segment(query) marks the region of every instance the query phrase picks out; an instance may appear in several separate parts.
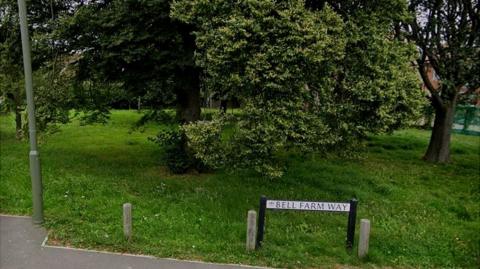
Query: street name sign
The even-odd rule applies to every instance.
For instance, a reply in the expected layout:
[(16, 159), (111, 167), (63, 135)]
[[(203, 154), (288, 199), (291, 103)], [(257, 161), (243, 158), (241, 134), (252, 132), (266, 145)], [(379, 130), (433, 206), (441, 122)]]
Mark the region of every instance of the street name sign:
[(342, 212), (350, 212), (350, 203), (323, 202), (301, 201), (295, 201), (273, 200), (267, 200), (266, 209), (292, 210), (318, 211)]
[(310, 211), (339, 212), (337, 213), (348, 213), (347, 234), (346, 246), (347, 250), (352, 250), (355, 230), (357, 199), (352, 199), (347, 202), (337, 202), (315, 201), (309, 201), (281, 200), (269, 199), (264, 196), (260, 197), (260, 205), (257, 226), (257, 231), (256, 248), (260, 248), (263, 241), (265, 229), (265, 215), (267, 209), (276, 211), (277, 210), (287, 210)]

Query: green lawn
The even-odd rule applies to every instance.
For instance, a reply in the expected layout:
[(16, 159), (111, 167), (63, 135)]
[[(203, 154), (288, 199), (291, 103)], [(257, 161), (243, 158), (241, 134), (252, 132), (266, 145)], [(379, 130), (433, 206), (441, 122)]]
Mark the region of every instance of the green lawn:
[[(454, 135), (452, 145), (453, 163), (449, 165), (429, 165), (420, 160), (430, 134), (426, 131), (412, 130), (400, 131), (390, 136), (372, 137), (358, 158), (349, 160), (337, 158), (291, 158), (286, 176), (279, 180), (267, 180), (247, 172), (232, 174), (221, 172), (210, 174), (171, 175), (162, 164), (162, 150), (146, 138), (154, 135), (163, 126), (149, 125), (144, 131), (129, 133), (132, 123), (141, 116), (137, 112), (115, 111), (108, 125), (79, 126), (78, 121), (62, 127), (60, 132), (40, 137), (40, 148), (44, 185), (46, 227), (50, 230), (49, 244), (59, 244), (87, 248), (147, 254), (163, 257), (284, 267), (331, 267), (341, 264), (365, 267), (378, 266), (409, 267), (478, 268), (480, 264), (480, 214), (479, 137)], [(359, 199), (358, 218), (369, 218), (372, 224), (369, 257), (363, 262), (344, 250), (347, 215), (330, 213), (268, 212), (264, 248), (253, 253), (245, 252), (246, 214), (248, 209), (257, 209), (259, 197), (263, 194), (271, 198), (343, 201), (355, 197)], [(31, 193), (28, 169), (28, 143), (14, 140), (14, 122), (11, 116), (0, 116), (0, 213), (27, 215), (31, 212)], [(134, 239), (129, 243), (122, 238), (122, 205), (130, 201), (134, 207)]]

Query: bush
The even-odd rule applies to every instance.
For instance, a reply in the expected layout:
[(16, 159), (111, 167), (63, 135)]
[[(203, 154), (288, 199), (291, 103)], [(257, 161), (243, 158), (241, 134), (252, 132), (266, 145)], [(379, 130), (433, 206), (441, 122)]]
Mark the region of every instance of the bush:
[(202, 172), (208, 170), (208, 166), (203, 164), (199, 159), (194, 156), (192, 152), (189, 148), (187, 142), (187, 138), (185, 134), (183, 129), (177, 127), (173, 129), (163, 130), (159, 132), (157, 136), (153, 138), (148, 138), (152, 141), (162, 146), (165, 150), (164, 160), (166, 165), (171, 172), (177, 174), (181, 174), (193, 169), (197, 170), (198, 172)]
[(203, 165), (214, 168), (222, 167), (225, 163), (225, 150), (222, 146), (222, 140), (221, 136), (223, 128), (223, 118), (217, 118), (211, 121), (199, 121), (182, 126), (182, 130), (187, 138), (188, 147), (194, 152), (194, 157), (199, 160), (200, 160)]

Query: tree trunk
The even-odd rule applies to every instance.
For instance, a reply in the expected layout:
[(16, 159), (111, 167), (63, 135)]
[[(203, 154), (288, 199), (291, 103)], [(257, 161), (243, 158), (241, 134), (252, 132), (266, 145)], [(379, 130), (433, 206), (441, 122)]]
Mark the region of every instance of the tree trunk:
[(227, 100), (221, 100), (220, 105), (220, 112), (223, 114), (225, 114), (227, 110), (227, 106), (228, 102)]
[(16, 132), (16, 140), (17, 138), (19, 140), (23, 138), (22, 119), (21, 111), (20, 107), (16, 106), (15, 107), (15, 114)]
[(427, 151), (423, 157), (426, 161), (430, 162), (439, 163), (445, 163), (450, 161), (450, 144), (451, 132), (454, 118), (456, 101), (453, 101), (447, 105), (435, 109), (435, 118), (429, 145)]
[(196, 121), (200, 119), (200, 115), (201, 111), (200, 106), (200, 91), (199, 74), (197, 70), (193, 67), (188, 67), (183, 73), (182, 84), (181, 82), (176, 92), (177, 98), (177, 110), (176, 115), (178, 120), (182, 123), (187, 123)]
[[(177, 106), (176, 116), (178, 121), (182, 124), (187, 123), (194, 122), (200, 119), (201, 108), (200, 105), (200, 95), (199, 72), (193, 67), (187, 67), (182, 74), (181, 82), (176, 90)], [(188, 139), (185, 133), (182, 132), (179, 146), (182, 154), (181, 155), (185, 163), (185, 171), (181, 172), (182, 173), (187, 171), (195, 166), (195, 159), (192, 152), (187, 143)]]

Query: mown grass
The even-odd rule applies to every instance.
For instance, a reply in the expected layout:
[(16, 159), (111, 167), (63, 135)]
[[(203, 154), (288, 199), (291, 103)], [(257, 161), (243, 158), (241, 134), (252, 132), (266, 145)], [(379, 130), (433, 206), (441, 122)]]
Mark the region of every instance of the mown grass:
[[(78, 247), (155, 255), (155, 256), (280, 267), (332, 267), (342, 264), (365, 267), (380, 266), (407, 267), (478, 268), (480, 259), (480, 214), (479, 137), (454, 135), (452, 143), (453, 163), (448, 165), (430, 165), (420, 159), (430, 136), (427, 131), (413, 130), (398, 131), (392, 136), (372, 136), (358, 158), (351, 159), (310, 157), (306, 160), (295, 156), (290, 157), (288, 171), (282, 179), (269, 181), (249, 172), (232, 174), (221, 172), (206, 174), (171, 175), (162, 164), (162, 149), (146, 139), (167, 126), (149, 125), (141, 132), (129, 132), (132, 125), (141, 115), (132, 111), (115, 111), (110, 122), (105, 125), (80, 126), (77, 121), (62, 127), (60, 132), (40, 137), (40, 147), (44, 186), (46, 226), (50, 232), (50, 244), (72, 245)], [(329, 213), (291, 212), (268, 212), (264, 248), (255, 252), (245, 252), (246, 210), (257, 208), (259, 197), (263, 194), (271, 198), (290, 199), (343, 201), (355, 197), (359, 200), (358, 218), (369, 218), (372, 224), (369, 257), (362, 261), (344, 250), (347, 215)], [(0, 212), (10, 214), (31, 214), (31, 193), (28, 169), (28, 143), (14, 140), (14, 122), (12, 116), (0, 116)], [(133, 204), (134, 239), (127, 243), (122, 236), (122, 205), (125, 201)]]

